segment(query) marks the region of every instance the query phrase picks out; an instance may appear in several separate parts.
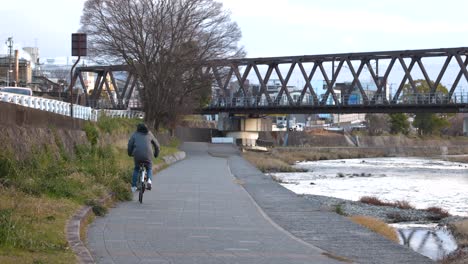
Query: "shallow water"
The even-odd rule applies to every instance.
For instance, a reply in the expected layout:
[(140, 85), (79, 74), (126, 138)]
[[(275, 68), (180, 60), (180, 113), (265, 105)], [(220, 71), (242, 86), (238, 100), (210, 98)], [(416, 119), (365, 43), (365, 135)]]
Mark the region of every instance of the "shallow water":
[(298, 194), (311, 194), (328, 196), (351, 200), (358, 200), (364, 196), (374, 196), (387, 201), (405, 200), (417, 208), (426, 208), (432, 206), (440, 207), (455, 215), (468, 216), (468, 164), (449, 162), (435, 159), (419, 158), (371, 158), (363, 159), (333, 160), (297, 163), (297, 167), (309, 169), (306, 173), (278, 173), (274, 175), (291, 184), (282, 184), (287, 188)]
[(457, 244), (448, 230), (444, 227), (437, 227), (436, 224), (427, 225), (411, 224), (392, 224), (391, 226), (398, 229), (400, 244), (408, 246), (414, 250), (434, 260), (441, 260), (443, 257), (457, 249)]

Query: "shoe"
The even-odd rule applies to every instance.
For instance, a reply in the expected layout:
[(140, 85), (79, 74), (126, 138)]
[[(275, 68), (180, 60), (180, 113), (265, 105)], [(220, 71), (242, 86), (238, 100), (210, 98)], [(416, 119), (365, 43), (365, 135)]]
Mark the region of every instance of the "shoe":
[(136, 192), (137, 188), (138, 187), (132, 186), (131, 189), (132, 193)]
[(152, 185), (149, 181), (147, 184), (147, 190), (151, 190), (152, 189)]

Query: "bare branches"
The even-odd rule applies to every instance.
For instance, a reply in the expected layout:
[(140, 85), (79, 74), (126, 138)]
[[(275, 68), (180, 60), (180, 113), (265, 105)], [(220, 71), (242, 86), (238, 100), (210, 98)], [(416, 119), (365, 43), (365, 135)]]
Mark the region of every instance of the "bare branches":
[(82, 31), (88, 33), (89, 45), (95, 54), (112, 62), (126, 63), (132, 66), (134, 71), (139, 77), (143, 87), (141, 93), (148, 121), (156, 123), (156, 128), (159, 123), (169, 124), (170, 119), (199, 106), (211, 92), (211, 77), (201, 72), (207, 60), (240, 57), (244, 56), (243, 49), (238, 47), (238, 42), (242, 36), (240, 30), (235, 22), (231, 21), (229, 12), (223, 10), (222, 4), (213, 0), (86, 0), (81, 21)]

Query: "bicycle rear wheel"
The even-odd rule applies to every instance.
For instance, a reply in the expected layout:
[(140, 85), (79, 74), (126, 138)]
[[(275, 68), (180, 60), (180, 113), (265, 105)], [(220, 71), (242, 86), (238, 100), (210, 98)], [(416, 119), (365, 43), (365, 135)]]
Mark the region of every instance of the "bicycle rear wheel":
[(143, 194), (145, 190), (145, 187), (143, 182), (142, 181), (142, 175), (143, 171), (140, 171), (139, 177), (137, 185), (138, 185), (139, 195), (139, 202), (142, 203), (143, 199)]
[(143, 199), (143, 191), (144, 193), (143, 188), (140, 183), (139, 198), (139, 202), (142, 203)]

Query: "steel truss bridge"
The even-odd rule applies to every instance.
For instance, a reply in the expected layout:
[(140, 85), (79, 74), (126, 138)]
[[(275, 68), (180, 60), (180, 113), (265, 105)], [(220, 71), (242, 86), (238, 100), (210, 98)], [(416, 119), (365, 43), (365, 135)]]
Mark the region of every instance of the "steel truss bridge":
[[(197, 113), (212, 114), (221, 112), (256, 115), (268, 114), (309, 113), (376, 113), (413, 112), (468, 112), (468, 86), (466, 95), (457, 90), (461, 82), (468, 85), (468, 47), (456, 48), (356, 53), (241, 59), (215, 60), (207, 62), (204, 73), (212, 75), (214, 81), (212, 101)], [(92, 93), (86, 99), (87, 105), (99, 108), (112, 108), (117, 109), (136, 108), (141, 106), (131, 100), (132, 93), (140, 88), (135, 74), (129, 72), (124, 82), (118, 85), (113, 74), (118, 71), (128, 71), (128, 66), (93, 66), (76, 68), (73, 81), (79, 79), (85, 90), (89, 90), (83, 79), (83, 73), (90, 72), (97, 74)], [(426, 80), (428, 87), (425, 91), (418, 91), (416, 79)], [(371, 94), (364, 86), (362, 78), (368, 78), (374, 88)], [(304, 85), (297, 89), (291, 85), (294, 78), (303, 81)], [(106, 106), (100, 105), (102, 93), (107, 93), (109, 99)], [(398, 81), (395, 91), (389, 91), (389, 79)], [(269, 89), (272, 80), (276, 81), (277, 89), (273, 94)], [(448, 91), (444, 93), (437, 89), (440, 84), (444, 84)], [(322, 80), (323, 84), (317, 87), (317, 80)], [(255, 90), (250, 83), (258, 83)], [(441, 69), (434, 73), (433, 67)], [(348, 81), (347, 85), (343, 85), (342, 81)], [(116, 92), (112, 95), (111, 86)]]

